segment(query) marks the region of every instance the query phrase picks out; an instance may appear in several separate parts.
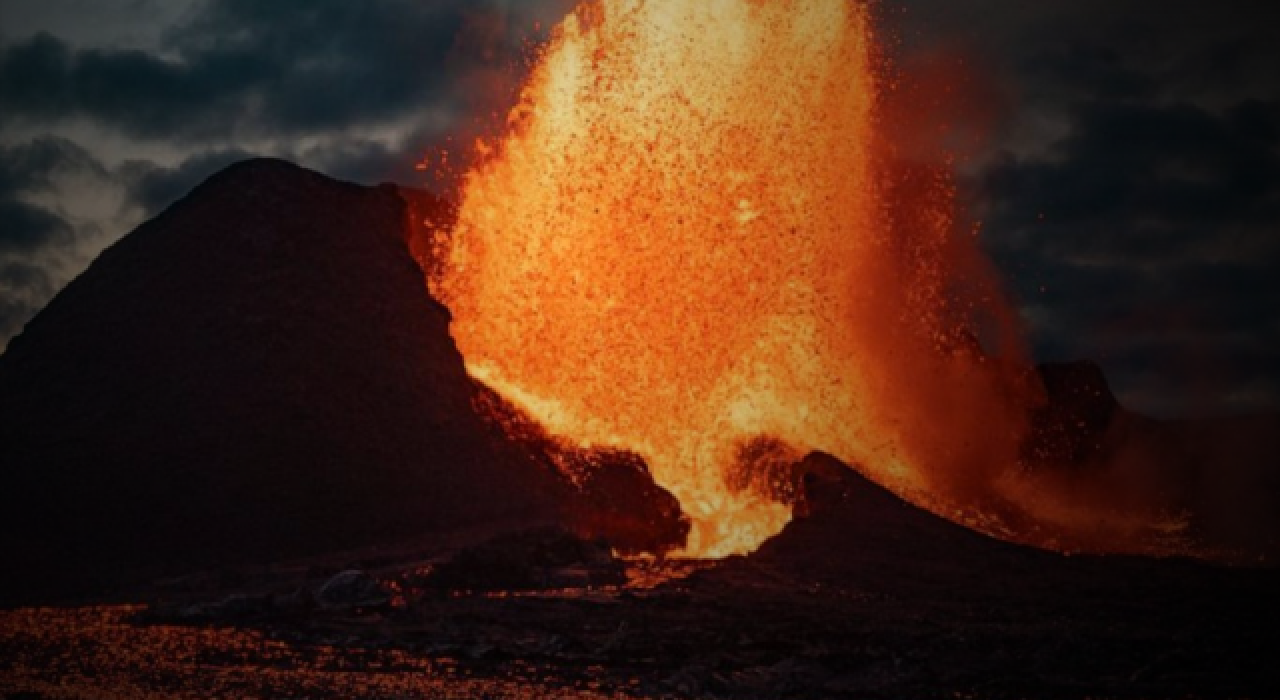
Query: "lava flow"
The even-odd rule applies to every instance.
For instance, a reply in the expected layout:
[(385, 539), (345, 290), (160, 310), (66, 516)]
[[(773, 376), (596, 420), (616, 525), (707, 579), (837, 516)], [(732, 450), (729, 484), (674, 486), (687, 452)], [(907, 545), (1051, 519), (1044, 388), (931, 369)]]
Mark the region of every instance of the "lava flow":
[(877, 45), (869, 5), (845, 0), (588, 0), (562, 22), (540, 57), (500, 144), (477, 143), (477, 164), (464, 180), (456, 225), (428, 242), (432, 292), (454, 312), (453, 334), (472, 375), (517, 404), (556, 437), (574, 446), (620, 448), (640, 454), (694, 522), (685, 554), (710, 558), (751, 551), (789, 521), (793, 503), (785, 468), (809, 450), (827, 452), (919, 506), (995, 536), (1061, 549), (1158, 553), (1184, 546), (1185, 512), (1120, 466), (1085, 472), (1027, 469), (1023, 459), (1031, 411), (1047, 399), (1022, 346), (1016, 320), (970, 230), (956, 226), (946, 154), (920, 128), (931, 121), (908, 90), (898, 90)]
[(499, 150), (466, 179), (457, 226), (437, 242), (446, 261), (431, 282), (454, 316), (453, 332), (472, 374), (527, 410), (554, 434), (575, 444), (628, 448), (646, 457), (658, 482), (673, 492), (695, 522), (687, 553), (713, 557), (749, 551), (787, 523), (791, 508), (774, 497), (765, 479), (742, 479), (741, 450), (751, 439), (766, 435), (794, 449), (830, 452), (897, 492), (942, 509), (975, 471), (1014, 463), (1020, 420), (1009, 387), (972, 346), (970, 304), (956, 302), (966, 241), (953, 236), (946, 178), (907, 174), (880, 133), (878, 61), (868, 8), (845, 0), (669, 2), (608, 0), (586, 3), (562, 22), (531, 77)]

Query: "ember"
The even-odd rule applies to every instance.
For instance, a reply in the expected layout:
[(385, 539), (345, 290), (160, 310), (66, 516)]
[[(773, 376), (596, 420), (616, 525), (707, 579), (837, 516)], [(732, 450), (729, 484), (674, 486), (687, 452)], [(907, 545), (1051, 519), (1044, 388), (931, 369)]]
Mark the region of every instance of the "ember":
[(908, 177), (877, 125), (881, 83), (867, 8), (840, 0), (801, 2), (644, 3), (609, 0), (585, 4), (562, 24), (529, 83), (501, 152), (467, 179), (457, 227), (434, 242), (449, 261), (434, 276), (434, 290), (454, 312), (453, 332), (472, 372), (572, 444), (626, 448), (646, 457), (658, 482), (675, 494), (695, 522), (686, 553), (714, 557), (752, 550), (788, 522), (791, 509), (766, 488), (745, 487), (732, 477), (741, 447), (764, 435), (800, 450), (821, 449), (863, 468), (882, 484), (936, 507), (962, 492), (958, 488), (1015, 463), (1022, 416), (1015, 386), (968, 348), (974, 300), (953, 298), (971, 239), (953, 239), (946, 177)]

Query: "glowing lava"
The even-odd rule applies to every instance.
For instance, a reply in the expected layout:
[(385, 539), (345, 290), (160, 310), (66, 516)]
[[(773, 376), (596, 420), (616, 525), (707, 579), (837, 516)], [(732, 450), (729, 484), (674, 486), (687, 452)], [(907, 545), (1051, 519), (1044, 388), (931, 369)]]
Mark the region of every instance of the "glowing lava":
[(956, 301), (970, 239), (952, 236), (946, 180), (909, 171), (895, 162), (881, 132), (875, 47), (867, 7), (844, 0), (606, 0), (585, 4), (563, 22), (532, 76), (501, 151), (471, 173), (465, 185), (458, 225), (438, 242), (447, 260), (432, 285), (454, 314), (453, 332), (471, 373), (526, 409), (553, 433), (577, 444), (629, 448), (646, 457), (658, 482), (672, 491), (696, 522), (688, 553), (709, 557), (749, 551), (788, 522), (791, 509), (760, 489), (734, 487), (735, 454), (746, 440), (768, 435), (798, 449), (828, 451), (890, 488), (941, 509), (939, 494), (960, 494), (976, 472), (1013, 464), (1021, 418), (1007, 381), (972, 349), (967, 302)]

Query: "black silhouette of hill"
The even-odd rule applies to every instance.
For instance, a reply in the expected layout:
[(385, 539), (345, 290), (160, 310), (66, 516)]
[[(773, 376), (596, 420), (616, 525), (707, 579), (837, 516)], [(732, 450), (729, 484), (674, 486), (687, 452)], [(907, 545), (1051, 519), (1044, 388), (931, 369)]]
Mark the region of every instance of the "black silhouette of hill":
[[(95, 593), (148, 577), (341, 550), (480, 523), (529, 522), (571, 515), (588, 521), (592, 506), (554, 470), (544, 451), (506, 441), (500, 427), (472, 410), (478, 393), (449, 334), (447, 310), (428, 296), (421, 269), (408, 253), (409, 207), (395, 186), (368, 188), (339, 182), (279, 160), (253, 160), (231, 166), (109, 249), (50, 303), (0, 357), (0, 534), (11, 601)], [(661, 519), (681, 537), (679, 507), (653, 483), (642, 463), (618, 466), (635, 496), (614, 508), (613, 525)], [(415, 208), (430, 203), (419, 193)]]

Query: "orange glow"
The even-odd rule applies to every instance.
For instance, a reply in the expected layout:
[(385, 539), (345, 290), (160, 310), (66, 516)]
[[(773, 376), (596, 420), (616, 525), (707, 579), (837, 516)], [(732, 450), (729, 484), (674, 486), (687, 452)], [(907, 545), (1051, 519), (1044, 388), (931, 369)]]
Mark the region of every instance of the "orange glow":
[(446, 261), (432, 277), (433, 290), (454, 312), (453, 333), (473, 375), (528, 411), (552, 433), (577, 445), (626, 448), (645, 456), (658, 482), (673, 492), (695, 523), (686, 554), (711, 558), (750, 551), (787, 524), (791, 509), (763, 489), (730, 478), (742, 444), (767, 435), (796, 449), (827, 451), (915, 502), (990, 532), (1007, 534), (984, 502), (1015, 461), (1027, 404), (1026, 366), (1016, 349), (1003, 348), (999, 363), (974, 350), (972, 316), (1005, 317), (1001, 303), (970, 283), (981, 275), (974, 237), (953, 235), (950, 183), (933, 169), (903, 165), (890, 141), (874, 38), (867, 6), (843, 0), (602, 1), (585, 3), (559, 26), (510, 119), (510, 134), (466, 179), (456, 229), (435, 242)]

